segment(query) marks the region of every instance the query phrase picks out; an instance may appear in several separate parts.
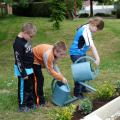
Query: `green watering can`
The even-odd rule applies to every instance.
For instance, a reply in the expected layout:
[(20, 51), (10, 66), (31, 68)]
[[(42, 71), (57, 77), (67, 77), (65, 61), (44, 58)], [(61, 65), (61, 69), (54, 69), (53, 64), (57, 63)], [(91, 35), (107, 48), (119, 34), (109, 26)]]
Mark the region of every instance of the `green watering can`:
[(53, 80), (51, 85), (52, 89), (52, 101), (55, 105), (62, 106), (69, 104), (79, 99), (76, 97), (72, 97), (74, 98), (70, 97), (70, 89), (69, 84), (64, 84), (61, 82), (54, 79)]
[(93, 80), (96, 78), (99, 72), (99, 70), (98, 66), (94, 64), (95, 61), (92, 57), (88, 56), (83, 56), (85, 57), (81, 57), (77, 60), (71, 65), (72, 73), (74, 81), (78, 82), (84, 86), (86, 86), (89, 90), (89, 88), (94, 91), (96, 90), (90, 86), (89, 86), (86, 84), (85, 83), (86, 81)]

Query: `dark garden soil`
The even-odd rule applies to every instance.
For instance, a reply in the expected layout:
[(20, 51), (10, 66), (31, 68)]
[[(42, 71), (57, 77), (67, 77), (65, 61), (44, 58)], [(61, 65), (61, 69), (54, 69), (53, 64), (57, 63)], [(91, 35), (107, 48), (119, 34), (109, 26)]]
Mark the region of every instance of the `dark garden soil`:
[[(110, 101), (111, 100), (107, 101), (103, 101), (97, 100), (93, 100), (93, 110), (91, 111), (95, 111), (96, 110)], [(81, 111), (77, 109), (76, 110), (75, 112), (74, 112), (72, 120), (79, 120), (85, 116), (87, 116), (81, 112), (83, 111)]]

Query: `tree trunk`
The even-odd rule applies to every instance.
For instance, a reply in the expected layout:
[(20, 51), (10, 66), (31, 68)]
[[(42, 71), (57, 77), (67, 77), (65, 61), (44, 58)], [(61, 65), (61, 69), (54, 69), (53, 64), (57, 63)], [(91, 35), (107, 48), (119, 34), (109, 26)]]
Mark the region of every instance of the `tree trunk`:
[(93, 17), (93, 0), (90, 0), (90, 17)]
[(75, 18), (77, 15), (77, 12), (76, 14), (77, 10), (77, 2), (78, 1), (74, 0), (74, 14)]

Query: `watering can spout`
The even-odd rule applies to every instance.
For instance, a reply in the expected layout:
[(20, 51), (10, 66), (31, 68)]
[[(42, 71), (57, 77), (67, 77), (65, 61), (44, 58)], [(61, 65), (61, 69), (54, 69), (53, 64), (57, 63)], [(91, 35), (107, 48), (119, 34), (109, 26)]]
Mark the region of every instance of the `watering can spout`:
[(67, 105), (74, 102), (75, 101), (79, 99), (79, 98), (74, 96), (74, 97), (70, 99), (67, 101), (65, 101), (64, 105)]

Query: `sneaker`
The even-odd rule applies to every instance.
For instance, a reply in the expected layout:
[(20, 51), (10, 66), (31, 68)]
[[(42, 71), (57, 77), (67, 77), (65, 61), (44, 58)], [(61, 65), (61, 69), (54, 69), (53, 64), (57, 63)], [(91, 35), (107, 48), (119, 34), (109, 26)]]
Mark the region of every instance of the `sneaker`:
[(37, 109), (37, 105), (36, 104), (32, 104), (34, 105), (30, 106), (30, 109), (34, 110)]
[(46, 103), (46, 101), (44, 96), (41, 96), (40, 99), (40, 106), (44, 107)]
[(18, 112), (30, 112), (30, 108), (28, 107), (20, 107), (18, 110)]

